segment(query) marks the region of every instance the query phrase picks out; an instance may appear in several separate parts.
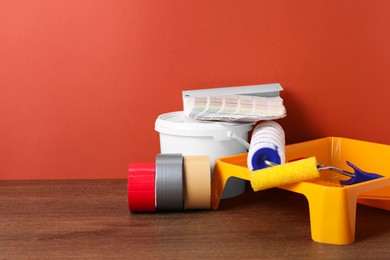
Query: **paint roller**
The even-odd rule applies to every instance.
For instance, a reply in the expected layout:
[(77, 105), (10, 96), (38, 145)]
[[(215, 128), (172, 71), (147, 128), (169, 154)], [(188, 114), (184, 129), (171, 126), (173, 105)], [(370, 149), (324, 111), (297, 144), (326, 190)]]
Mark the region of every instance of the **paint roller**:
[(248, 167), (251, 171), (250, 176), (250, 182), (254, 191), (262, 190), (302, 181), (319, 177), (319, 172), (317, 168), (317, 163), (314, 157), (309, 158), (287, 163), (285, 163), (285, 134), (282, 127), (276, 121), (264, 121), (256, 126), (253, 131), (251, 142), (249, 146), (247, 161)]
[(276, 164), (266, 160), (265, 164), (269, 165), (269, 168), (265, 168), (260, 170), (251, 172), (250, 176), (250, 180), (253, 190), (257, 191), (288, 184), (321, 177), (319, 171), (331, 170), (352, 178), (346, 180), (341, 180), (339, 181), (342, 186), (351, 185), (380, 178), (384, 176), (379, 174), (366, 172), (360, 169), (347, 160), (346, 164), (354, 170), (354, 173), (332, 166), (323, 166), (322, 164), (318, 164), (315, 157), (308, 157), (310, 158), (301, 159), (281, 165)]
[(299, 160), (287, 163), (281, 165), (273, 166), (259, 170), (250, 172), (250, 182), (252, 187), (254, 191), (258, 191), (289, 184), (298, 182), (310, 179), (318, 178), (320, 176), (319, 171), (317, 168), (317, 162), (315, 157), (311, 157)]
[(265, 121), (256, 126), (253, 132), (251, 142), (248, 153), (247, 161), (248, 167), (251, 171), (249, 180), (254, 191), (257, 191), (294, 183), (320, 177), (320, 171), (327, 170), (332, 170), (352, 178), (348, 180), (340, 180), (340, 185), (350, 185), (374, 179), (383, 177), (382, 175), (364, 172), (348, 161), (347, 163), (354, 171), (354, 173), (332, 166), (326, 166), (318, 164), (315, 157), (311, 157), (298, 160), (291, 162), (285, 163), (285, 136), (282, 127), (277, 123), (273, 121)]

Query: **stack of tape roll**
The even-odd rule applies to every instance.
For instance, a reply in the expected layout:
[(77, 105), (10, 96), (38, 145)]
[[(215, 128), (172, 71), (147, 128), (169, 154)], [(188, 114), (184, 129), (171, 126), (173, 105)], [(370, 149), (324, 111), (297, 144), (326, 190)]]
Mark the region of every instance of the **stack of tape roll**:
[(247, 160), (248, 168), (252, 171), (269, 167), (265, 164), (267, 160), (276, 164), (281, 164), (285, 163), (285, 134), (282, 127), (274, 121), (264, 121), (256, 126), (253, 131), (249, 149), (248, 154)]
[(129, 211), (134, 212), (176, 211), (195, 209), (210, 209), (211, 186), (210, 161), (208, 156), (182, 156), (182, 154), (160, 154), (156, 156), (156, 163), (136, 164), (130, 164), (128, 174), (128, 197)]

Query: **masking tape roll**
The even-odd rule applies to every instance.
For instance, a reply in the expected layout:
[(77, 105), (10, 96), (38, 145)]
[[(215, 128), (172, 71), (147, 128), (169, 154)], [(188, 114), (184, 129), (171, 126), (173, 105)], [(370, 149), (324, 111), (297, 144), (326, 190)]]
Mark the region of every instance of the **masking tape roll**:
[(155, 163), (136, 163), (134, 164), (130, 164), (128, 170), (128, 207), (131, 212), (153, 212), (156, 210), (155, 203)]
[(210, 164), (210, 160), (208, 156), (184, 156), (184, 209), (210, 209), (211, 189), (211, 181)]
[(183, 156), (180, 154), (160, 154), (156, 156), (156, 172), (155, 185), (156, 189), (155, 193), (156, 197), (156, 206), (157, 210), (166, 211), (174, 210), (179, 211), (184, 209), (183, 186)]

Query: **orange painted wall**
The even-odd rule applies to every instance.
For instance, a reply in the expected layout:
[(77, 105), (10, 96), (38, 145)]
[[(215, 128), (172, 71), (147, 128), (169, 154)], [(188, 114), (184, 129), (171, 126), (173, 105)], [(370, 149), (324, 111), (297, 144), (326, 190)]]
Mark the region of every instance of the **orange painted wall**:
[(152, 161), (159, 150), (158, 135), (154, 130), (154, 121), (159, 114), (181, 109), (181, 90), (278, 82), (286, 89), (282, 93), (289, 116), (280, 121), (286, 131), (287, 144), (332, 135), (390, 144), (390, 90), (390, 1), (328, 0), (223, 1), (137, 0), (130, 1), (76, 0), (2, 0), (0, 7), (0, 179), (127, 178), (127, 163), (138, 161)]

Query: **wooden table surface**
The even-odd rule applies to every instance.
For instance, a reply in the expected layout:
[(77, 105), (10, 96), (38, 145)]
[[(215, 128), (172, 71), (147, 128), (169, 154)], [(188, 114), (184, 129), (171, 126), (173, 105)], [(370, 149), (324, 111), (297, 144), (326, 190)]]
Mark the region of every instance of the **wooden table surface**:
[(138, 214), (129, 214), (127, 206), (127, 180), (86, 180), (84, 181), (0, 181), (0, 259), (31, 258), (40, 258), (47, 259), (71, 257), (94, 258), (162, 258), (181, 259), (185, 258), (204, 259), (221, 258), (298, 259), (390, 259), (390, 215), (387, 211), (359, 205), (357, 209), (356, 240), (354, 244), (341, 246), (317, 243), (311, 240), (307, 200), (302, 195), (278, 189), (274, 189), (254, 193), (249, 191), (238, 197), (222, 201), (218, 210), (168, 213)]

